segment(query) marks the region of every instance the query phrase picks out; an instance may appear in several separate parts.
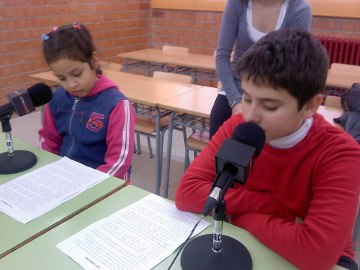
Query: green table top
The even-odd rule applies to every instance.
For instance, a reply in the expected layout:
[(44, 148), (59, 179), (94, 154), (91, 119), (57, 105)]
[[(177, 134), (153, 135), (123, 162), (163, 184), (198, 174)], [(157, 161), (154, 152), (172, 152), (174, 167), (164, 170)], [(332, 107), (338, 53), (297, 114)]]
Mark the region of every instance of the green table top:
[(5, 257), (0, 260), (0, 269), (29, 269), (46, 270), (50, 269), (54, 270), (73, 269), (82, 269), (78, 264), (71, 259), (56, 247), (56, 244), (76, 233), (98, 220), (107, 217), (116, 211), (137, 201), (149, 193), (145, 191), (132, 186), (128, 186), (113, 194), (109, 197), (94, 205), (85, 211), (74, 217), (66, 222), (61, 224), (55, 228)]
[[(110, 192), (115, 191), (123, 187), (124, 185), (124, 181), (114, 177), (111, 177), (94, 186), (43, 215), (33, 220), (26, 224), (25, 225), (0, 211), (0, 258), (6, 256), (29, 241), (37, 237), (51, 228), (55, 227), (69, 218), (73, 215), (94, 203)], [(17, 150), (27, 150), (32, 152), (37, 156), (38, 162), (34, 167), (22, 172), (14, 174), (0, 174), (0, 184), (5, 183), (17, 177), (55, 161), (59, 160), (60, 157), (51, 153), (42, 150), (19, 140), (14, 140), (14, 148)], [(4, 136), (0, 132), (0, 152), (4, 152), (7, 151)]]
[[(129, 205), (146, 196), (149, 192), (143, 190), (132, 186), (127, 186), (83, 212), (29, 243), (11, 254), (0, 260), (0, 269), (34, 269), (41, 270), (54, 269), (52, 270), (62, 269), (73, 270), (82, 269), (79, 265), (58, 249), (56, 245), (62, 241), (100, 219), (105, 218), (109, 216), (116, 211)], [(270, 270), (290, 270), (296, 268), (255, 239), (251, 234), (235, 226), (225, 223), (224, 226), (224, 234), (232, 237), (242, 242), (248, 248), (253, 260), (253, 270), (261, 270), (265, 269)], [(154, 268), (157, 270), (167, 269), (175, 255), (174, 253)], [(213, 234), (213, 226), (210, 226), (200, 234)], [(180, 269), (180, 255), (171, 269)], [(212, 217), (207, 217), (208, 221), (212, 221)], [(340, 266), (333, 269), (342, 269)]]

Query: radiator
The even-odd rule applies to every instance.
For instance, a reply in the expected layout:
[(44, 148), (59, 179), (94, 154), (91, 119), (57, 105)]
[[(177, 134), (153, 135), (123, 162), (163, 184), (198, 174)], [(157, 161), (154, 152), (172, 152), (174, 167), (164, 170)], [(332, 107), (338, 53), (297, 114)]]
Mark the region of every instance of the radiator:
[(360, 65), (360, 40), (349, 39), (343, 38), (324, 36), (317, 36), (328, 52), (330, 64), (333, 63), (338, 63), (356, 65)]

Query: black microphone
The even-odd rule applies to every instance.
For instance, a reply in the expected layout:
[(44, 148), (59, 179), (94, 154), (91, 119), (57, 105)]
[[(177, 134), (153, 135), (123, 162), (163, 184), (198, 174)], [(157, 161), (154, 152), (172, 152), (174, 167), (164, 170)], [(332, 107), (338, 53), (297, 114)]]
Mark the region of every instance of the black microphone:
[(26, 91), (22, 90), (16, 91), (8, 95), (8, 99), (10, 102), (4, 105), (0, 106), (0, 119), (2, 126), (2, 130), (5, 134), (6, 141), (8, 152), (0, 154), (0, 174), (8, 174), (21, 172), (31, 167), (36, 164), (37, 160), (36, 156), (31, 152), (23, 150), (18, 150), (14, 151), (13, 142), (11, 134), (11, 130), (10, 119), (13, 112), (15, 112), (20, 116), (25, 115), (35, 110), (36, 107), (46, 104), (52, 99), (52, 92), (50, 87), (42, 83), (29, 87)]
[(234, 182), (238, 182), (244, 184), (253, 166), (253, 161), (260, 153), (264, 146), (266, 137), (263, 129), (255, 123), (249, 122), (245, 122), (236, 127), (232, 135), (232, 139), (225, 139), (225, 140), (218, 151), (215, 157), (216, 170), (217, 174), (216, 178), (212, 186), (211, 191), (204, 207), (203, 214), (207, 216), (210, 212), (224, 196), (225, 192), (232, 186)]
[(34, 111), (36, 107), (43, 105), (47, 103), (51, 100), (52, 96), (52, 91), (48, 85), (41, 83), (32, 86), (25, 91), (23, 90), (18, 90), (12, 93), (7, 96), (10, 102), (4, 105), (0, 106), (0, 117), (5, 116), (10, 114), (10, 115), (14, 112), (20, 116), (22, 116)]
[(213, 184), (202, 214), (207, 215), (213, 208), (214, 228), (214, 233), (202, 235), (194, 239), (187, 244), (184, 249), (181, 258), (181, 263), (182, 269), (187, 270), (195, 269), (200, 270), (235, 269), (246, 270), (251, 270), (253, 265), (251, 255), (245, 246), (241, 242), (222, 234), (223, 223), (226, 219), (226, 207), (224, 197), (226, 192), (234, 183), (234, 181), (244, 184), (253, 166), (253, 161), (260, 153), (265, 143), (266, 136), (264, 130), (254, 123), (246, 122), (238, 126), (234, 131), (231, 139), (226, 139), (218, 151), (215, 158), (217, 176)]

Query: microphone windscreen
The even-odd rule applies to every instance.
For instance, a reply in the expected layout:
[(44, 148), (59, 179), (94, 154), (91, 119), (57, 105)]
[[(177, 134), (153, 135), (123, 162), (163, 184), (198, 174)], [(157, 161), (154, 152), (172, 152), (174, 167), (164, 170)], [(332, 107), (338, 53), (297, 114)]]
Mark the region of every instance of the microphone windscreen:
[(265, 131), (258, 125), (252, 122), (244, 122), (236, 127), (232, 135), (232, 139), (247, 145), (254, 147), (256, 150), (255, 155), (258, 156), (263, 148), (266, 140)]
[(27, 89), (27, 90), (34, 105), (36, 107), (43, 105), (47, 103), (51, 100), (52, 96), (52, 92), (50, 87), (47, 85), (43, 83), (40, 83), (36, 84)]

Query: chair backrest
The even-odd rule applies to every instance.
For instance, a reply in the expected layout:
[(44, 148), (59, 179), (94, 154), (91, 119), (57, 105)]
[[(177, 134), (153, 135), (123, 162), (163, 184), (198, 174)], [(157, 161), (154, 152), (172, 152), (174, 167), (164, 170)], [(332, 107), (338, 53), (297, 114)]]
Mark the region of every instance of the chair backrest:
[(168, 80), (180, 82), (184, 83), (188, 83), (188, 84), (192, 83), (192, 77), (188, 75), (187, 75), (172, 73), (157, 71), (156, 70), (153, 74), (153, 77), (157, 79)]
[(111, 70), (120, 71), (122, 70), (122, 65), (117, 63), (105, 61), (100, 61), (100, 65), (102, 69), (107, 69)]
[(165, 45), (162, 47), (162, 51), (165, 52), (169, 52), (179, 54), (188, 54), (190, 50), (190, 49), (186, 47), (174, 46), (169, 45)]

